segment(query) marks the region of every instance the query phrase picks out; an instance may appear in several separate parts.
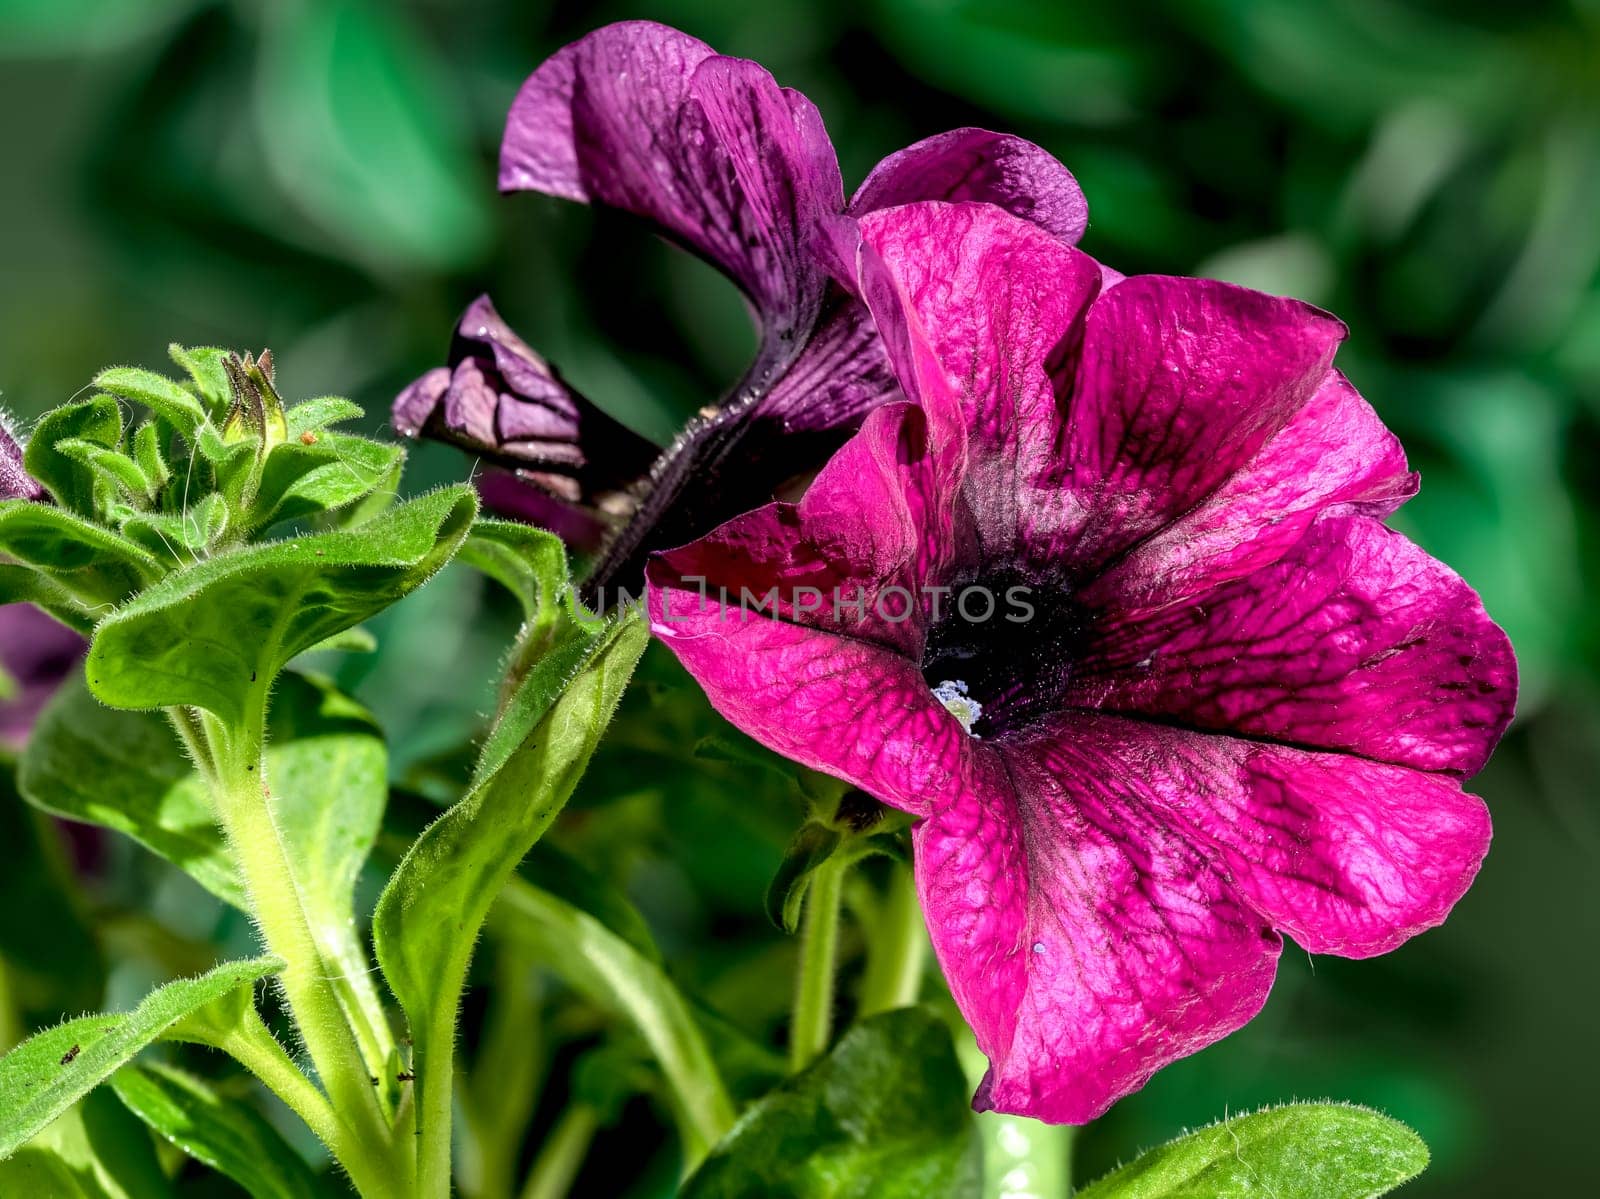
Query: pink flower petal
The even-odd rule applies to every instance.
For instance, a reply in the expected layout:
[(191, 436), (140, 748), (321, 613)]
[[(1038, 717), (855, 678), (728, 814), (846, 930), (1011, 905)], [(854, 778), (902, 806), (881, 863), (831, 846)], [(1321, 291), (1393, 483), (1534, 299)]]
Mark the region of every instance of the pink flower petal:
[(887, 286), (867, 299), (884, 334), (906, 389), (932, 412), (947, 404), (940, 393), (948, 392), (959, 400), (967, 444), (966, 485), (987, 555), (1009, 555), (1017, 544), (1019, 529), (1036, 518), (1027, 505), (1035, 486), (1054, 481), (1063, 451), (1063, 430), (1050, 368), (1100, 286), (1097, 264), (1036, 227), (989, 206), (924, 203), (873, 213), (861, 218), (862, 240), (880, 263)]
[(1281, 557), (1322, 514), (1348, 511), (1379, 517), (1389, 515), (1416, 492), (1417, 476), (1409, 471), (1401, 444), (1339, 372), (1331, 371), (1306, 405), (1246, 464), (1197, 507), (1134, 548), (1087, 588), (1082, 598), (1088, 605), (1153, 606), (1182, 600), (1206, 588), (1246, 574)]
[(856, 784), (884, 802), (919, 815), (941, 796), (953, 793), (971, 740), (958, 722), (933, 696), (917, 668), (904, 656), (874, 643), (749, 613), (685, 584), (659, 555), (650, 562), (648, 601), (652, 627), (704, 689), (713, 706), (734, 725), (788, 758)]
[(1307, 305), (1208, 280), (1137, 276), (1109, 288), (1090, 307), (1067, 401), (1068, 444), (1057, 478), (1065, 511), (1050, 510), (1035, 526), (1033, 551), (1088, 573), (1194, 508), (1248, 463), (1300, 411), (1321, 384), (1345, 327), (1336, 319)]
[(1515, 663), (1507, 637), (1491, 622), (1475, 593), (1458, 575), (1370, 517), (1334, 516), (1322, 519), (1279, 561), (1178, 604), (1152, 610), (1105, 614), (1094, 622), (1067, 697), (1075, 705), (1154, 716), (1199, 728), (1225, 730), (1307, 746), (1350, 750), (1370, 758), (1425, 769), (1471, 774), (1480, 769), (1511, 718), (1515, 692)]
[(852, 198), (849, 211), (856, 215), (917, 201), (973, 201), (993, 204), (1048, 231), (1069, 245), (1077, 244), (1088, 224), (1088, 205), (1075, 179), (1061, 163), (1037, 145), (1017, 137), (976, 128), (961, 128), (930, 137), (886, 157), (874, 168)]
[(1226, 764), (1149, 753), (1142, 729), (1085, 715), (1065, 719), (1052, 733), (980, 749), (960, 799), (936, 806), (914, 831), (918, 885), (935, 949), (956, 1000), (992, 1065), (973, 1102), (977, 1108), (1029, 1115), (1050, 1122), (1086, 1123), (1145, 1082), (1155, 1070), (1239, 1028), (1259, 1010), (1270, 988), (1281, 943), (1266, 921), (1234, 892), (1214, 855), (1175, 830), (1165, 811), (1197, 788), (1232, 785)]

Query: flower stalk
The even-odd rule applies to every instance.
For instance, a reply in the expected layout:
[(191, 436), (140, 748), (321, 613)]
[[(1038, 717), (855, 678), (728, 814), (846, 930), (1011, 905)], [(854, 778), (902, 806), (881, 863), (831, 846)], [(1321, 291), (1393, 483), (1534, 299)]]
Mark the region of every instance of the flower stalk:
[(802, 1070), (825, 1052), (831, 1038), (838, 934), (845, 865), (839, 855), (820, 864), (813, 873), (806, 895), (796, 993), (790, 1033), (790, 1066), (792, 1073)]

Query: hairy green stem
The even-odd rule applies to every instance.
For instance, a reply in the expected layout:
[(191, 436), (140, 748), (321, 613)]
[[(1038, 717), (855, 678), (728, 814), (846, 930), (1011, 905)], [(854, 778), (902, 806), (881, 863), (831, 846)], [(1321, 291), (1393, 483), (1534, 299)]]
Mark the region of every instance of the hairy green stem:
[(919, 998), (929, 943), (925, 925), (910, 869), (897, 863), (890, 877), (887, 893), (866, 930), (869, 952), (866, 972), (862, 983), (859, 1016), (863, 1018), (880, 1012), (913, 1005)]
[(566, 1199), (586, 1157), (598, 1125), (598, 1114), (591, 1105), (575, 1101), (561, 1115), (542, 1146), (526, 1180), (519, 1199)]
[[(201, 726), (209, 753), (202, 758), (192, 740), (196, 727), (192, 718), (174, 717), (174, 723), (212, 783), (218, 816), (241, 873), (257, 928), (268, 949), (288, 963), (278, 980), (302, 1040), (341, 1122), (353, 1131), (345, 1144), (364, 1156), (388, 1147), (391, 1137), (362, 1048), (348, 1018), (339, 983), (345, 967), (324, 953), (306, 912), (264, 772), (264, 696), (243, 729), (227, 729), (207, 714)], [(408, 1184), (409, 1145), (393, 1157), (401, 1174), (370, 1195), (394, 1195), (396, 1182)]]
[(825, 1052), (830, 1042), (834, 1001), (834, 980), (844, 867), (837, 856), (824, 862), (813, 872), (806, 895), (801, 937), (801, 950), (790, 1036), (790, 1066), (792, 1071), (800, 1071)]

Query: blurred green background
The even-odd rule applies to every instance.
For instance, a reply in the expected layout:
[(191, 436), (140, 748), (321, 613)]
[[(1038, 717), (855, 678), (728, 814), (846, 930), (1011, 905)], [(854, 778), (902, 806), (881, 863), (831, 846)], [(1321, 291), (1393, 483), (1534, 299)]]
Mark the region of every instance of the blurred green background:
[[(1081, 1179), (1182, 1128), (1265, 1101), (1330, 1096), (1375, 1104), (1421, 1130), (1436, 1162), (1408, 1196), (1486, 1196), (1594, 1193), (1593, 1125), (1600, 1114), (1596, 870), (1600, 855), (1600, 621), (1590, 603), (1600, 556), (1600, 2), (1201, 0), (1189, 3), (902, 0), (681, 0), (648, 4), (417, 0), (0, 0), (0, 402), (25, 417), (66, 399), (109, 362), (162, 366), (168, 341), (273, 348), (287, 395), (350, 393), (380, 419), (396, 389), (443, 357), (454, 316), (481, 289), (588, 394), (658, 439), (734, 380), (754, 340), (731, 285), (622, 220), (534, 196), (497, 197), (493, 166), (505, 110), (520, 80), (544, 55), (603, 21), (649, 15), (763, 63), (820, 105), (852, 186), (879, 157), (918, 137), (965, 123), (1014, 130), (1047, 146), (1077, 173), (1091, 204), (1086, 249), (1123, 270), (1215, 275), (1328, 306), (1353, 329), (1339, 363), (1405, 441), (1424, 488), (1396, 522), (1475, 583), (1518, 647), (1524, 683), (1518, 724), (1478, 786), (1496, 815), (1497, 841), (1479, 881), (1444, 928), (1372, 963), (1315, 959), (1290, 946), (1268, 1010), (1244, 1032), (1164, 1073), (1081, 1138)], [(634, 701), (634, 726), (589, 779), (564, 839), (597, 855), (656, 918), (671, 961), (735, 1009), (781, 1016), (788, 985), (761, 971), (787, 948), (760, 920), (759, 899), (796, 811), (755, 811), (756, 792), (664, 768), (672, 738), (651, 734), (647, 698)], [(470, 576), (448, 574), (389, 620), (382, 654), (342, 668), (345, 681), (382, 715), (402, 771), (460, 743), (485, 709), (507, 625)], [(170, 922), (209, 938), (247, 935), (166, 878)], [(613, 1178), (593, 1164), (582, 1193), (659, 1193), (671, 1171)], [(459, 454), (423, 447), (408, 485), (467, 474)], [(628, 1108), (600, 1143), (634, 1144), (653, 1114)], [(658, 661), (659, 688), (682, 684)]]

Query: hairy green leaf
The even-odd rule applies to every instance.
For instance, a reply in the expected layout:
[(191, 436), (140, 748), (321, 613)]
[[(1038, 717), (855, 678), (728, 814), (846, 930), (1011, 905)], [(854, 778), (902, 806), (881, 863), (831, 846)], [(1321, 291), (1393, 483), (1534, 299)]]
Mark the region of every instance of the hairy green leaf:
[(44, 575), (87, 608), (115, 605), (163, 574), (162, 563), (133, 542), (62, 509), (21, 500), (0, 502), (0, 552)]
[(294, 405), (287, 412), (288, 435), (292, 439), (298, 439), (305, 433), (318, 434), (327, 427), (363, 417), (366, 413), (359, 405), (342, 396), (324, 396), (309, 399)]
[(98, 626), (86, 663), (90, 688), (100, 700), (115, 707), (141, 709), (179, 705), (204, 707), (236, 727), (289, 658), (387, 608), (423, 582), (450, 558), (466, 535), (476, 510), (476, 498), (470, 489), (458, 486), (431, 493), (402, 505), (359, 528), (250, 547), (222, 554), (172, 574), (128, 603)]
[(1374, 1111), (1352, 1105), (1328, 1103), (1303, 1103), (1262, 1110), (1254, 1114), (1228, 1119), (1153, 1149), (1078, 1193), (1081, 1199), (1244, 1199), (1270, 1195), (1278, 1199), (1362, 1199), (1382, 1195), (1421, 1173), (1430, 1159), (1425, 1145), (1411, 1129)]
[(158, 1134), (200, 1162), (239, 1183), (253, 1199), (307, 1199), (325, 1192), (304, 1160), (259, 1113), (243, 1101), (223, 1096), (207, 1081), (166, 1065), (127, 1065), (112, 1076), (111, 1084), (121, 1102)]
[(268, 456), (252, 504), (249, 527), (254, 530), (352, 505), (387, 483), (405, 456), (399, 445), (386, 444), (347, 434), (325, 433), (310, 446), (296, 440), (276, 446)]
[(17, 1199), (167, 1199), (173, 1192), (156, 1156), (155, 1147), (145, 1127), (108, 1091), (95, 1091), (59, 1117), (11, 1157), (0, 1162), (0, 1195)]
[(191, 441), (197, 428), (207, 420), (207, 411), (197, 398), (167, 377), (145, 369), (133, 367), (118, 367), (103, 371), (94, 381), (95, 386), (117, 397), (144, 406)]
[(96, 511), (95, 473), (77, 459), (57, 449), (57, 442), (68, 439), (81, 440), (109, 448), (118, 447), (122, 434), (122, 414), (115, 400), (108, 395), (96, 395), (87, 400), (70, 403), (51, 410), (41, 417), (29, 437), (24, 456), (24, 464), (28, 474), (47, 488), (62, 507), (84, 516), (94, 516)]
[(410, 1021), (423, 1083), (448, 1104), (449, 1075), (432, 1066), (436, 1058), (449, 1062), (456, 1012), (474, 942), (495, 899), (523, 856), (545, 831), (571, 795), (623, 691), (648, 637), (640, 612), (631, 611), (597, 633), (576, 628), (524, 677), (488, 738), (467, 796), (427, 829), (406, 854), (383, 892), (373, 923), (379, 964)]
[(160, 713), (115, 711), (94, 700), (80, 675), (66, 682), (44, 709), (23, 752), (17, 784), (29, 802), (51, 814), (111, 828), (129, 836), (182, 869), (214, 895), (242, 909), (245, 905), (242, 887), (204, 789), (165, 718)]
[(33, 1036), (0, 1059), (0, 1159), (8, 1157), (64, 1111), (188, 1015), (283, 968), (282, 960), (266, 957), (225, 964), (200, 977), (170, 982), (148, 995), (131, 1013), (88, 1016), (68, 1021)]
[(924, 1009), (905, 1008), (872, 1017), (851, 1028), (827, 1056), (786, 1082), (751, 1108), (684, 1185), (683, 1199), (849, 1199), (977, 1199), (980, 1193), (980, 1166), (974, 1122), (968, 1106), (966, 1085), (946, 1025)]

